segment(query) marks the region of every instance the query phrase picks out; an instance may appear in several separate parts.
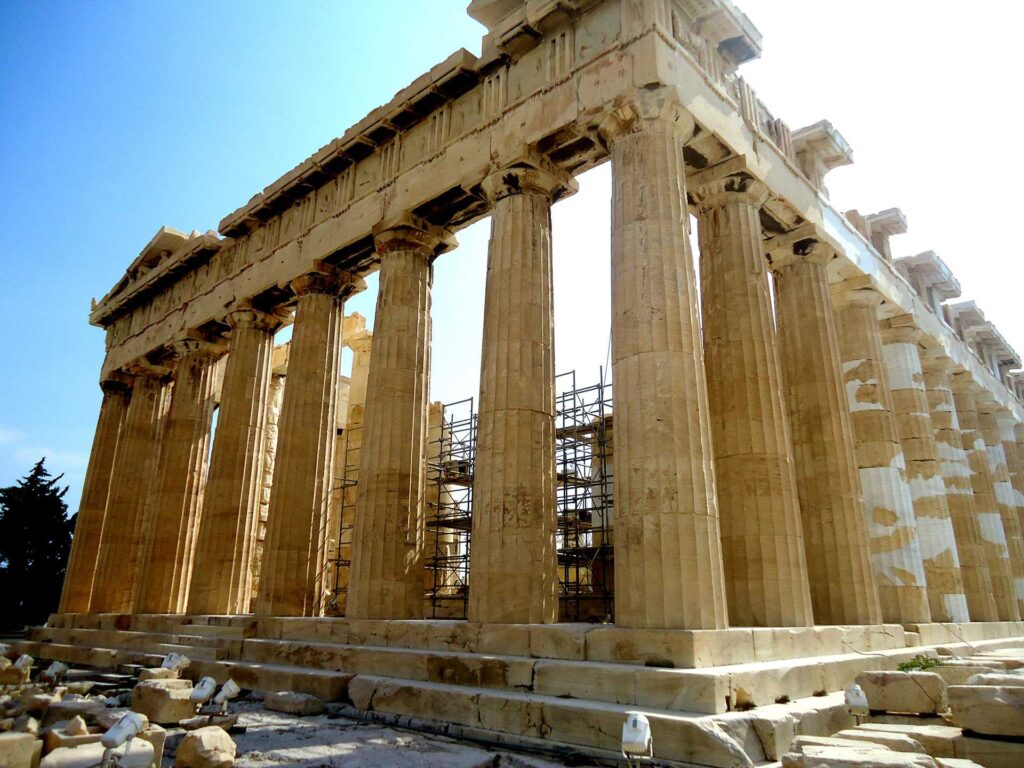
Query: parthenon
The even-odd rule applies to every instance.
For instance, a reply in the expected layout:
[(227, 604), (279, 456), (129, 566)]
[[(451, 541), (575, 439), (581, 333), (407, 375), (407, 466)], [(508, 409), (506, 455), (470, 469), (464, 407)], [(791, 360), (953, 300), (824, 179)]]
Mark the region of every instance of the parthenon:
[[(599, 724), (650, 707), (662, 758), (729, 766), (691, 721), (665, 712), (710, 715), (833, 691), (867, 656), (960, 642), (1024, 638), (1024, 374), (1020, 357), (933, 251), (896, 259), (889, 240), (909, 225), (897, 207), (869, 215), (833, 208), (825, 184), (829, 171), (852, 162), (852, 148), (826, 119), (794, 131), (763, 104), (737, 70), (761, 54), (761, 34), (730, 0), (472, 0), (467, 12), (487, 28), (479, 57), (460, 49), (204, 233), (161, 228), (88, 318), (106, 333), (99, 413), (60, 610), (25, 643), (36, 655), (97, 664), (161, 645), (198, 645), (202, 672), (270, 689), (284, 685), (350, 701), (356, 708), (434, 719), (492, 732), (612, 749)], [(611, 167), (611, 371), (615, 401), (568, 429), (554, 363), (552, 207), (577, 190), (576, 176), (607, 161)], [(452, 411), (430, 400), (432, 263), (457, 247), (457, 231), (487, 216), (490, 222), (480, 382), (465, 455), (457, 453)], [(344, 305), (376, 271), (380, 281), (372, 330)], [(586, 448), (576, 472), (564, 471), (563, 447), (570, 438)], [(444, 523), (438, 511), (459, 486), (461, 523)], [(585, 502), (560, 503), (572, 483), (587, 486)], [(600, 592), (601, 602), (569, 610), (570, 597)], [(345, 347), (354, 357), (351, 377), (339, 374)], [(699, 254), (690, 252), (690, 216), (696, 217)], [(291, 341), (275, 346), (275, 332), (289, 324)], [(542, 706), (547, 731), (529, 713)]]

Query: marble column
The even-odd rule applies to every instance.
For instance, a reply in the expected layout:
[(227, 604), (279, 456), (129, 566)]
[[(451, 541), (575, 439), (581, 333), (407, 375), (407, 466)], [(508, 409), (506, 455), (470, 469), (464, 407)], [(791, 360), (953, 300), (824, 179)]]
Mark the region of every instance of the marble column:
[(352, 536), (352, 562), (348, 580), (346, 616), (355, 619), (418, 619), (424, 617), (425, 466), (429, 377), (432, 262), (436, 254), (454, 244), (451, 235), (428, 224), (413, 221), (375, 233), (375, 246), (380, 258), (379, 287), (366, 388), (359, 485)]
[(940, 354), (930, 354), (922, 359), (930, 415), (934, 429), (940, 469), (945, 487), (947, 504), (954, 529), (964, 591), (971, 621), (997, 621), (998, 617), (980, 522), (976, 509), (971, 480), (971, 471), (963, 441), (951, 387), (954, 367), (952, 360)]
[(151, 490), (159, 453), (160, 429), (167, 369), (140, 365), (131, 367), (133, 378), (130, 399), (113, 460), (110, 489), (89, 611), (96, 613), (126, 613), (132, 610), (137, 585), (141, 577), (141, 554), (148, 496)]
[(906, 466), (898, 431), (883, 353), (877, 312), (883, 298), (875, 289), (864, 286), (862, 279), (833, 286), (833, 299), (847, 404), (850, 414), (872, 560), (884, 621), (890, 623), (930, 623), (930, 614), (921, 549), (918, 540), (913, 502), (905, 474)]
[(615, 387), (614, 461), (615, 497), (614, 553), (615, 622), (617, 626), (647, 628), (717, 629), (727, 627), (728, 620), (705, 372), (697, 310), (697, 288), (688, 232), (683, 146), (692, 135), (695, 124), (686, 113), (674, 110), (659, 91), (650, 91), (637, 103), (620, 109), (604, 127), (612, 164), (612, 362)]
[(781, 370), (759, 214), (769, 192), (764, 184), (741, 175), (695, 180), (689, 193), (698, 203), (703, 339), (729, 622), (731, 626), (809, 626), (813, 622), (791, 440), (784, 400)]
[(176, 357), (171, 398), (163, 434), (160, 464), (153, 500), (153, 518), (143, 541), (144, 564), (135, 603), (136, 613), (182, 613), (187, 599), (196, 530), (200, 520), (214, 404), (214, 364), (224, 351), (222, 346), (198, 339), (184, 339), (171, 344)]
[(226, 319), (231, 329), (229, 353), (227, 357), (216, 431), (211, 454), (209, 476), (198, 534), (187, 609), (192, 614), (243, 614), (249, 612), (252, 585), (250, 576), (259, 510), (268, 397), (271, 377), (274, 334), (283, 321), (281, 317), (246, 307), (231, 311)]
[(1007, 465), (1014, 494), (1014, 502), (1017, 509), (1020, 523), (1024, 530), (1024, 454), (1022, 446), (1017, 438), (1017, 427), (1024, 433), (1024, 423), (1018, 423), (1012, 411), (1008, 409), (1001, 409), (997, 415), (1001, 439), (1007, 459)]
[(979, 425), (984, 440), (989, 461), (996, 503), (1002, 522), (1007, 544), (1013, 585), (1013, 595), (1017, 602), (1018, 614), (1024, 617), (1024, 535), (1021, 530), (1020, 513), (1008, 466), (1008, 458), (1003, 444), (999, 421), (1000, 406), (992, 400), (979, 398), (977, 402)]
[(292, 288), (298, 298), (282, 410), (259, 591), (254, 612), (259, 615), (282, 616), (316, 616), (324, 609), (329, 509), (336, 430), (336, 413), (344, 299), (366, 285), (359, 277), (322, 263), (312, 271), (292, 281)]
[(883, 619), (873, 570), (868, 532), (840, 360), (834, 317), (824, 267), (834, 254), (830, 247), (808, 238), (772, 252), (776, 291), (776, 307), (781, 356), (797, 471), (797, 481), (814, 612), (815, 624), (878, 624)]
[[(554, 416), (554, 355), (551, 223), (551, 201), (576, 188), (574, 180), (558, 171), (539, 164), (511, 166), (490, 175), (482, 186), (491, 203), (491, 225), (486, 284), (470, 559), (468, 620), (487, 623), (548, 623), (557, 621), (556, 496)], [(375, 363), (376, 349), (371, 360), (371, 373)]]
[[(906, 476), (911, 495), (924, 568), (931, 618), (935, 622), (966, 622), (970, 620), (951, 513), (947, 501), (938, 448), (929, 408), (918, 343), (922, 333), (911, 325), (898, 325), (890, 320), (884, 322), (881, 331), (884, 359), (900, 441), (906, 464)], [(903, 315), (901, 322), (910, 319)]]
[(952, 390), (961, 433), (962, 445), (967, 456), (976, 515), (979, 522), (982, 548), (987, 562), (992, 591), (999, 620), (1020, 620), (1020, 614), (1015, 595), (1008, 543), (996, 495), (996, 491), (985, 441), (980, 426), (977, 408), (977, 397), (981, 390), (968, 372), (959, 372), (953, 378)]
[(61, 613), (87, 612), (89, 609), (105, 518), (116, 449), (129, 401), (129, 387), (123, 377), (105, 379), (100, 385), (103, 396), (83, 488), (59, 609)]

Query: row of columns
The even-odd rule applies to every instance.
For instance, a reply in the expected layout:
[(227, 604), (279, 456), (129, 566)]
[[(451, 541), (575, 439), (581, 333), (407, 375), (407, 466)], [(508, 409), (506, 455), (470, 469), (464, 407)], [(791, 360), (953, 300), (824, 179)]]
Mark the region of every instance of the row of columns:
[[(601, 127), (612, 162), (612, 361), (615, 386), (615, 623), (630, 627), (694, 628), (1020, 619), (1024, 576), (1022, 429), (939, 354), (922, 356), (921, 339), (906, 317), (879, 322), (880, 297), (865, 279), (829, 288), (830, 247), (813, 236), (764, 241), (760, 218), (769, 190), (741, 171), (702, 171), (687, 185), (681, 149), (696, 130), (691, 118), (654, 91), (613, 113)], [(129, 382), (107, 382), (61, 609), (67, 611), (245, 613), (250, 603), (274, 333), (282, 317), (242, 305), (228, 315), (229, 345), (191, 338), (176, 344), (174, 370), (136, 367)], [(502, 167), (481, 185), (492, 209), (483, 337), (468, 618), (478, 622), (543, 623), (557, 619), (552, 253), (550, 207), (576, 187), (573, 179), (535, 156)], [(347, 612), (353, 618), (402, 619), (421, 617), (432, 260), (455, 244), (451, 233), (408, 216), (374, 232), (381, 277), (367, 384)], [(343, 301), (364, 286), (357, 276), (320, 263), (290, 285), (296, 298), (295, 326), (282, 408), (256, 614), (317, 616), (324, 607)], [(216, 361), (227, 351), (221, 405), (206, 483)], [(697, 283), (687, 224), (690, 201), (698, 213), (702, 283)]]

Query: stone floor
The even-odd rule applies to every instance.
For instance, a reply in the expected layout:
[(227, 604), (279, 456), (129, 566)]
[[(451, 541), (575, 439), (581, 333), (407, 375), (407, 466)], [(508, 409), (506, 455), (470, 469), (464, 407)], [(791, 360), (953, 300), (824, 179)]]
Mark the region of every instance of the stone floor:
[[(232, 734), (237, 746), (236, 768), (268, 768), (275, 765), (304, 766), (311, 768), (553, 768), (564, 764), (529, 756), (474, 746), (447, 738), (366, 723), (332, 714), (308, 717), (301, 717), (265, 710), (257, 700), (232, 703), (231, 711), (241, 713), (238, 724), (247, 730), (243, 733)], [(177, 729), (169, 732), (163, 763), (166, 768), (173, 766), (173, 757), (184, 732)]]

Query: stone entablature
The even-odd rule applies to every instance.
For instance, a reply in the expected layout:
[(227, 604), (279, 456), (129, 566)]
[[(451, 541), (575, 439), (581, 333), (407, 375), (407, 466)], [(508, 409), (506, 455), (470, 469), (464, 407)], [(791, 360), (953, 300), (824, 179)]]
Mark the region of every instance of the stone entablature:
[[(769, 187), (766, 236), (782, 233), (806, 221), (831, 240), (840, 258), (829, 269), (832, 281), (854, 274), (872, 275), (892, 314), (912, 314), (921, 329), (1006, 404), (1021, 408), (947, 329), (919, 307), (914, 292), (844, 216), (832, 208), (799, 168), (793, 146), (734, 71), (737, 64), (758, 53), (759, 37), (729, 4), (715, 2), (727, 24), (693, 12), (700, 4), (652, 0), (642, 3), (608, 2), (528, 3), (495, 25), (485, 40), (482, 58), (460, 50), (221, 222), (221, 240), (212, 233), (182, 237), (177, 249), (154, 265), (143, 263), (94, 308), (90, 320), (108, 330), (108, 355), (103, 376), (144, 355), (161, 357), (161, 348), (186, 329), (222, 330), (225, 308), (242, 299), (262, 299), (272, 304), (291, 299), (282, 288), (318, 260), (327, 260), (363, 275), (376, 268), (370, 231), (406, 210), (456, 230), (489, 212), (479, 184), (496, 165), (533, 146), (562, 169), (574, 174), (606, 160), (607, 150), (596, 129), (603, 117), (640, 87), (664, 86), (668, 95), (690, 111), (698, 125), (685, 153), (688, 173), (733, 156)], [(800, 131), (800, 146), (835, 145), (821, 162), (832, 168), (850, 149), (826, 123)], [(720, 42), (695, 51), (694, 40), (702, 34)], [(737, 34), (720, 40), (728, 27)]]

